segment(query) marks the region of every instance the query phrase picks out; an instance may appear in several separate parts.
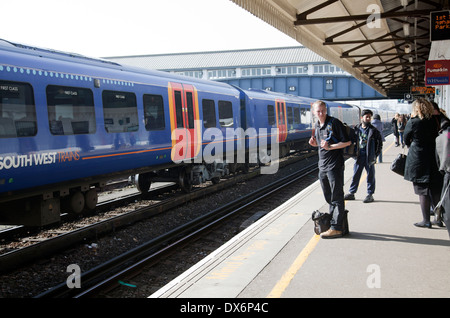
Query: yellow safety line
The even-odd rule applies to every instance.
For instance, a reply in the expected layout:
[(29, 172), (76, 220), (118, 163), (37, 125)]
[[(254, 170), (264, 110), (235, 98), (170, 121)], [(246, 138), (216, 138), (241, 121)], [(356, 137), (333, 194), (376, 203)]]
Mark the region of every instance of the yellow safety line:
[[(288, 270), (284, 273), (282, 277), (277, 283), (272, 290), (267, 296), (267, 298), (280, 298), (283, 293), (286, 289), (294, 277), (300, 269), (314, 249), (320, 240), (320, 235), (314, 235), (300, 253), (295, 260)], [(390, 146), (383, 151), (383, 154), (391, 148), (394, 144), (393, 142)]]
[(297, 257), (293, 264), (292, 264), (288, 270), (277, 283), (267, 297), (268, 298), (280, 298), (282, 294), (290, 283), (291, 281), (302, 266), (310, 254), (318, 243), (320, 239), (320, 235), (314, 235), (305, 247)]

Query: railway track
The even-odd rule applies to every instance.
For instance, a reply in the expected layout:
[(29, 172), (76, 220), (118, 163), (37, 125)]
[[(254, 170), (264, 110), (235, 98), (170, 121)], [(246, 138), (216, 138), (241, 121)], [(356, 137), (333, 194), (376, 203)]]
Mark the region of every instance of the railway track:
[[(207, 237), (214, 237), (213, 242), (220, 245), (223, 241), (216, 238), (223, 237), (225, 241), (229, 236), (223, 233), (224, 224), (227, 224), (226, 228), (233, 228), (232, 235), (236, 234), (236, 225), (242, 230), (249, 224), (280, 204), (280, 200), (285, 199), (298, 193), (298, 183), (303, 182), (304, 188), (316, 178), (317, 163), (313, 163), (305, 168), (277, 181), (262, 187), (257, 191), (235, 200), (187, 223), (105, 263), (83, 274), (80, 279), (83, 283), (80, 288), (70, 289), (65, 282), (37, 297), (80, 297), (95, 296), (102, 292), (102, 297), (108, 296), (108, 291), (117, 287), (130, 285), (122, 282), (128, 281), (147, 266), (165, 262), (164, 257), (175, 254), (185, 246), (190, 246), (193, 241), (197, 241), (197, 247), (187, 247), (197, 249), (204, 245), (210, 245), (210, 243), (204, 243), (203, 239), (211, 240)], [(182, 255), (195, 254), (184, 251)], [(291, 191), (285, 190), (291, 187)], [(261, 203), (265, 201), (270, 203)]]
[[(11, 253), (5, 258), (0, 258), (0, 266), (18, 269), (26, 260), (30, 265), (24, 265), (24, 269), (3, 272), (0, 276), (0, 297), (11, 295), (15, 297), (32, 297), (64, 280), (69, 275), (62, 273), (61, 259), (68, 263), (81, 263), (84, 270), (97, 267), (115, 258), (119, 253), (133, 249), (141, 243), (152, 240), (168, 231), (156, 229), (164, 222), (164, 228), (175, 227), (190, 220), (191, 216), (181, 215), (191, 206), (195, 206), (191, 209), (204, 210), (197, 212), (198, 216), (205, 213), (213, 208), (214, 202), (222, 200), (214, 198), (224, 193), (225, 200), (236, 194), (229, 195), (228, 192), (236, 191), (239, 197), (252, 183), (259, 187), (263, 181), (252, 181), (260, 172), (254, 171), (246, 175), (241, 175), (242, 179), (222, 180), (219, 184), (202, 188), (186, 196), (176, 194), (178, 202), (171, 202), (173, 212), (161, 214), (164, 210), (162, 202), (145, 208), (154, 208), (153, 212), (142, 208), (113, 218), (109, 220), (65, 234), (60, 234), (48, 241), (39, 242), (25, 249)], [(287, 168), (283, 168), (280, 162), (280, 173), (284, 170), (288, 174), (290, 169), (297, 169), (295, 165), (301, 165), (305, 156), (297, 156), (286, 161)], [(27, 285), (24, 289), (41, 289), (41, 292), (22, 291), (14, 292), (15, 287), (9, 287), (8, 281), (16, 284)], [(122, 243), (126, 240), (122, 235), (136, 237), (136, 246), (128, 247), (122, 247)], [(148, 222), (152, 223), (144, 229), (145, 237), (141, 239), (140, 234), (136, 234), (134, 228)], [(313, 154), (307, 154), (307, 162), (316, 160)], [(92, 243), (100, 240), (100, 248), (96, 251)], [(269, 178), (274, 179), (278, 176), (264, 176), (255, 180), (265, 180)], [(112, 256), (104, 252), (107, 248), (115, 250)], [(53, 285), (48, 285), (50, 281), (58, 281)], [(212, 197), (213, 204), (209, 203), (200, 203), (203, 201), (210, 202)], [(27, 282), (20, 284), (21, 279)], [(63, 275), (64, 279), (56, 278)], [(51, 270), (45, 268), (54, 266)], [(154, 213), (153, 218), (148, 216)], [(154, 232), (161, 231), (158, 235)], [(56, 253), (56, 248), (61, 251)], [(298, 162), (292, 164), (293, 160)], [(104, 247), (108, 244), (112, 246)], [(5, 265), (8, 261), (10, 265)]]
[[(118, 230), (140, 220), (141, 220), (175, 207), (208, 195), (226, 188), (254, 177), (260, 173), (258, 171), (254, 171), (244, 175), (239, 175), (212, 186), (204, 188), (200, 188), (187, 195), (179, 195), (175, 198), (167, 201), (140, 208), (90, 225), (85, 226), (73, 231), (67, 232), (57, 230), (51, 230), (53, 237), (49, 239), (29, 239), (29, 246), (9, 252), (0, 255), (0, 272), (6, 272), (44, 257), (48, 257), (57, 252), (68, 248), (71, 246), (88, 241)], [(294, 160), (301, 160), (314, 154), (307, 154), (303, 156), (297, 156)], [(131, 202), (135, 197), (127, 198)], [(285, 163), (287, 164), (293, 160), (291, 159)]]

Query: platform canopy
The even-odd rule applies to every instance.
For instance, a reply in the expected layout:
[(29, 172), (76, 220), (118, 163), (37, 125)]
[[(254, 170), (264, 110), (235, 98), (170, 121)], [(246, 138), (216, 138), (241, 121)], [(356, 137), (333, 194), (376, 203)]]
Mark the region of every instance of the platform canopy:
[(259, 18), (283, 32), (326, 59), (389, 98), (403, 98), (404, 93), (410, 93), (410, 86), (424, 86), (425, 62), (430, 54), (430, 13), (442, 10), (447, 0), (294, 0), (231, 0)]

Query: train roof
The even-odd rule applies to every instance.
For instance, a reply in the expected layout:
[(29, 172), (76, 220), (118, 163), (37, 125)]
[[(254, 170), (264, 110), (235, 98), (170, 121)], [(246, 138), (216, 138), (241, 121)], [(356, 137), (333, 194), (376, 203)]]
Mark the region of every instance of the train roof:
[[(194, 83), (204, 88), (213, 86), (215, 89), (219, 88), (237, 95), (239, 94), (236, 88), (226, 83), (204, 80), (161, 71), (144, 69), (115, 62), (99, 58), (88, 57), (83, 55), (50, 49), (31, 46), (23, 44), (14, 43), (0, 38), (0, 51), (4, 51), (19, 55), (10, 58), (19, 60), (30, 59), (30, 64), (47, 69), (45, 70), (50, 72), (49, 67), (55, 67), (54, 71), (60, 71), (64, 70), (75, 73), (80, 72), (84, 73), (89, 72), (91, 77), (95, 78), (99, 78), (111, 76), (120, 72), (120, 77), (124, 77), (127, 81), (131, 81), (143, 82), (143, 76), (152, 76), (158, 82), (162, 84), (170, 81)], [(35, 59), (43, 59), (39, 61)]]

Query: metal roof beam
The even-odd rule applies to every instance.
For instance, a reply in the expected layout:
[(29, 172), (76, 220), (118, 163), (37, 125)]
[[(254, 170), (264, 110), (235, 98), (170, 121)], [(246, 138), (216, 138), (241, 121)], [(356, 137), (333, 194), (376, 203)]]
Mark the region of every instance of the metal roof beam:
[(300, 19), (306, 19), (306, 17), (310, 14), (315, 12), (332, 4), (340, 0), (329, 0), (317, 6), (297, 15), (297, 19), (299, 19), (300, 16)]
[(353, 44), (357, 44), (362, 43), (366, 45), (369, 44), (376, 42), (380, 42), (399, 41), (407, 41), (412, 42), (415, 40), (424, 39), (428, 39), (430, 35), (423, 35), (425, 36), (405, 37), (400, 37), (386, 38), (382, 38), (367, 40), (356, 40), (346, 41), (328, 42), (324, 42), (323, 45), (334, 45)]
[[(426, 54), (430, 53), (427, 51), (421, 52), (420, 53), (418, 49), (414, 54), (413, 53), (395, 52), (385, 53), (383, 52), (371, 54), (359, 54), (344, 56), (340, 56), (343, 58), (364, 58), (356, 62), (360, 62), (359, 63), (368, 59), (375, 57), (392, 56), (396, 56), (401, 57), (407, 55), (412, 55), (417, 54), (419, 57), (427, 59), (426, 58), (428, 57), (424, 54)], [(394, 48), (390, 48), (385, 50), (385, 51), (389, 51), (393, 49)], [(400, 46), (402, 45), (398, 45), (398, 47)]]
[[(369, 68), (385, 66), (385, 67), (394, 66), (405, 66), (405, 63), (379, 63), (377, 64), (370, 64), (356, 65), (352, 65), (353, 68), (365, 68), (365, 67)], [(423, 64), (422, 62), (412, 62), (414, 63), (410, 63), (406, 66), (419, 66)]]
[[(363, 21), (363, 22), (357, 24), (347, 29), (335, 34), (325, 38), (325, 42), (329, 42), (333, 41), (334, 38), (341, 36), (349, 32), (359, 28), (367, 24), (367, 21)], [(397, 7), (392, 9), (386, 12), (388, 13), (392, 12), (396, 12), (399, 10), (403, 9), (403, 6), (399, 6)], [(397, 18), (395, 18), (395, 20), (400, 20)], [(404, 21), (402, 20), (401, 20), (402, 22)]]
[[(325, 18), (305, 19), (302, 14), (297, 14), (297, 20), (293, 23), (296, 25), (302, 25), (321, 24), (325, 23), (348, 22), (353, 22), (357, 20), (366, 20), (376, 15), (373, 14), (366, 14), (345, 16)], [(402, 11), (390, 12), (379, 13), (379, 18), (384, 19), (403, 17), (418, 17), (425, 16), (429, 15), (432, 10), (427, 9), (423, 10)]]

